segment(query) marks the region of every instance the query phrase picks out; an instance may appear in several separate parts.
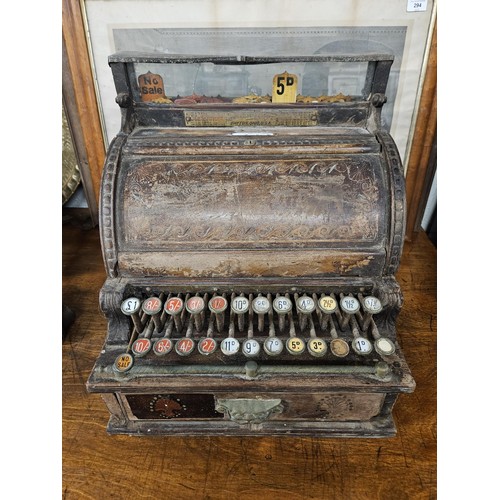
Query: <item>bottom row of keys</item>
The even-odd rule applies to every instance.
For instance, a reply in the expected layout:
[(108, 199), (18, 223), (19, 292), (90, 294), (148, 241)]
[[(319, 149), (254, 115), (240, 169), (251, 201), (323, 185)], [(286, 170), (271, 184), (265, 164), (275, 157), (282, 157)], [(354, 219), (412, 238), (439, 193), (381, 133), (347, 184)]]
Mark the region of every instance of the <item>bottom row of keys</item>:
[[(284, 342), (278, 337), (267, 337), (261, 345), (255, 338), (248, 338), (241, 342), (237, 338), (229, 337), (220, 342), (220, 351), (228, 357), (237, 354), (240, 350), (246, 357), (256, 357), (261, 351), (261, 347), (267, 355), (274, 356), (281, 354), (285, 347), (291, 355), (300, 355), (307, 350), (312, 356), (321, 357), (328, 353), (328, 346), (334, 356), (342, 358), (348, 355), (350, 350), (349, 344), (344, 339), (334, 338), (329, 343), (320, 337), (311, 338), (306, 342), (298, 337), (290, 337)], [(168, 338), (164, 337), (153, 343), (147, 338), (139, 338), (133, 344), (131, 350), (136, 357), (146, 356), (151, 350), (158, 356), (166, 355), (174, 349), (177, 354), (183, 356), (188, 356), (196, 349), (196, 341), (189, 337), (179, 338), (175, 342)], [(366, 355), (371, 353), (374, 348), (381, 355), (391, 355), (396, 351), (392, 340), (382, 337), (376, 340), (373, 346), (369, 340), (363, 337), (357, 337), (350, 343), (355, 354)], [(205, 337), (198, 340), (198, 352), (204, 355), (212, 354), (218, 347), (216, 340), (210, 337)], [(120, 372), (128, 371), (134, 362), (131, 354), (125, 353), (115, 358), (114, 369)]]

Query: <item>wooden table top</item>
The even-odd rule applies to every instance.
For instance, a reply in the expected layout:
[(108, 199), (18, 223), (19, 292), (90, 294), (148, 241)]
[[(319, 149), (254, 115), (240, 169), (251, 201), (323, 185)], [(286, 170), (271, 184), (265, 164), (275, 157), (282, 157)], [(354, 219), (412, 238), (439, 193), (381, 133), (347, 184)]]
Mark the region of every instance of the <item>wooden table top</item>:
[(65, 499), (254, 499), (337, 499), (342, 500), (385, 499), (436, 499), (436, 495), (436, 250), (423, 232), (405, 246), (401, 266), (397, 275), (405, 300), (397, 325), (399, 341), (416, 382), (415, 393), (400, 395), (393, 412), (398, 432), (397, 437), (386, 439), (331, 439), (304, 437), (267, 437), (245, 438), (207, 437), (145, 437), (111, 436), (105, 432), (109, 414), (99, 395), (86, 393), (85, 383), (105, 339), (106, 320), (99, 310), (98, 293), (105, 279), (98, 229), (85, 229), (67, 224), (63, 226), (63, 301), (77, 316), (62, 344), (62, 486)]

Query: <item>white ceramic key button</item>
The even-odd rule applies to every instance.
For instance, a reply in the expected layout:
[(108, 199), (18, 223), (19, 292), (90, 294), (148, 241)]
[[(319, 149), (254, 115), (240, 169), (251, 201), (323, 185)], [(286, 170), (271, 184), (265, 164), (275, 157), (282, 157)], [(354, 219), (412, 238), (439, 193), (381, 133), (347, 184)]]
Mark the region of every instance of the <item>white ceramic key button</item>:
[(238, 314), (242, 314), (246, 313), (249, 309), (249, 299), (243, 296), (239, 296), (234, 298), (231, 303), (231, 308), (234, 313)]
[(131, 297), (129, 298), (124, 300), (121, 305), (121, 310), (124, 314), (129, 316), (136, 313), (140, 310), (141, 301), (137, 298), (135, 297)]
[(341, 309), (345, 312), (349, 314), (353, 314), (359, 311), (360, 306), (359, 302), (356, 298), (348, 296), (346, 296), (341, 299), (340, 303)]
[(249, 357), (253, 357), (258, 355), (260, 351), (260, 344), (254, 339), (246, 339), (242, 344), (242, 351), (245, 356)]
[(268, 337), (265, 341), (263, 347), (264, 347), (264, 351), (269, 355), (274, 356), (278, 355), (282, 352), (283, 348), (283, 342), (277, 337)]
[(363, 304), (364, 308), (368, 313), (375, 314), (379, 313), (382, 309), (382, 305), (379, 299), (375, 297), (371, 296), (370, 296), (363, 298)]
[(289, 353), (294, 355), (298, 355), (302, 354), (305, 350), (306, 346), (304, 341), (301, 338), (297, 337), (291, 337), (287, 339), (286, 344), (286, 348)]
[(307, 347), (310, 354), (316, 357), (320, 357), (326, 354), (328, 348), (327, 344), (323, 339), (319, 338), (312, 338), (308, 340)]
[(304, 295), (304, 296), (298, 298), (296, 302), (296, 306), (298, 311), (301, 313), (308, 314), (312, 313), (315, 309), (315, 302), (313, 298)]
[(235, 354), (239, 351), (240, 345), (238, 340), (232, 337), (228, 337), (223, 340), (222, 341), (220, 345), (221, 350), (225, 355), (230, 356)]
[(290, 312), (292, 309), (292, 303), (290, 299), (286, 297), (276, 297), (273, 302), (273, 309), (279, 314), (284, 314)]
[(373, 347), (370, 341), (369, 340), (362, 337), (358, 337), (353, 340), (351, 345), (353, 349), (357, 354), (364, 355), (370, 354), (373, 348)]
[(253, 311), (257, 314), (264, 314), (268, 312), (271, 306), (269, 301), (266, 297), (260, 296), (262, 297), (257, 297), (253, 299), (252, 303), (252, 307)]
[(395, 346), (393, 342), (389, 339), (382, 337), (375, 341), (375, 348), (376, 352), (382, 355), (388, 356), (394, 354), (395, 350)]

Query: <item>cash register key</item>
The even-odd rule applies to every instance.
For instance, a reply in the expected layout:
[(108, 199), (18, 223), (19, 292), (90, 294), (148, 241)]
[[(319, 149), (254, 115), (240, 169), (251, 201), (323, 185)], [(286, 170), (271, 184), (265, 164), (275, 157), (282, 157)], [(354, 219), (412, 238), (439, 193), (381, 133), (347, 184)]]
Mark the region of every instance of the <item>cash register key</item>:
[(135, 327), (138, 333), (142, 333), (144, 326), (140, 318), (139, 314), (141, 303), (140, 299), (136, 297), (130, 297), (126, 299), (121, 303), (121, 309), (122, 313), (126, 315), (131, 317)]
[(286, 348), (289, 353), (293, 355), (298, 355), (302, 354), (305, 350), (306, 346), (304, 341), (301, 338), (297, 337), (289, 337), (286, 342)]
[(151, 316), (157, 315), (161, 310), (162, 306), (161, 300), (157, 297), (150, 297), (144, 301), (142, 305), (142, 310), (147, 314)]
[(182, 356), (186, 356), (192, 353), (195, 347), (195, 343), (192, 338), (188, 337), (183, 337), (177, 341), (175, 345), (175, 349), (176, 353)]
[(182, 311), (184, 304), (183, 300), (181, 298), (177, 297), (171, 297), (165, 302), (164, 309), (167, 314), (172, 316), (176, 316), (180, 314)]
[(348, 343), (344, 340), (339, 338), (334, 338), (330, 343), (330, 348), (333, 355), (341, 358), (347, 356), (349, 353), (349, 347)]
[(187, 300), (186, 305), (186, 310), (190, 313), (194, 315), (198, 314), (202, 312), (204, 308), (204, 302), (202, 298), (198, 296), (192, 296)]
[(395, 346), (393, 342), (389, 339), (384, 337), (379, 337), (374, 343), (375, 349), (377, 353), (383, 356), (388, 356), (394, 354), (395, 350)]
[(367, 355), (371, 353), (373, 349), (371, 342), (363, 337), (359, 336), (359, 337), (354, 338), (351, 344), (353, 349), (357, 354), (362, 355)]
[(258, 355), (260, 351), (260, 345), (258, 341), (253, 338), (250, 338), (243, 341), (242, 346), (242, 351), (245, 356), (249, 357), (253, 357)]
[(372, 296), (368, 296), (363, 299), (363, 304), (364, 310), (368, 313), (373, 314), (377, 314), (382, 310), (382, 306), (381, 301), (377, 298)]
[(136, 297), (130, 297), (126, 299), (121, 303), (121, 309), (122, 313), (126, 315), (131, 316), (138, 313), (140, 309), (141, 301)]
[(264, 314), (268, 312), (271, 306), (269, 301), (267, 297), (261, 296), (257, 296), (259, 297), (254, 298), (252, 302), (252, 307), (253, 311), (257, 314)]
[(131, 348), (132, 351), (135, 356), (140, 357), (144, 356), (151, 350), (152, 344), (149, 338), (146, 338), (142, 337), (134, 341)]
[(332, 314), (337, 308), (337, 303), (335, 299), (333, 297), (325, 295), (321, 297), (318, 301), (318, 306), (321, 312), (325, 314)]
[(233, 337), (228, 337), (221, 341), (220, 347), (223, 354), (229, 356), (234, 355), (239, 351), (240, 345), (238, 340)]
[(313, 337), (308, 340), (307, 344), (308, 352), (313, 356), (317, 357), (321, 357), (325, 355), (328, 349), (327, 343), (321, 338)]
[(340, 302), (340, 306), (343, 312), (349, 314), (354, 314), (359, 311), (360, 307), (359, 301), (355, 298), (351, 296), (343, 296)]
[(291, 300), (287, 297), (283, 296), (278, 296), (280, 297), (276, 297), (273, 301), (273, 307), (274, 311), (278, 314), (285, 314), (292, 310), (293, 305)]
[(304, 295), (297, 299), (296, 301), (296, 305), (298, 312), (302, 313), (303, 314), (310, 314), (314, 311), (316, 306), (315, 303), (314, 299), (308, 296)]
[(168, 338), (161, 338), (154, 343), (153, 347), (153, 351), (156, 355), (161, 356), (168, 354), (172, 349), (173, 345), (171, 340)]
[(115, 360), (113, 365), (113, 369), (118, 372), (122, 373), (126, 372), (131, 369), (134, 363), (134, 359), (132, 355), (128, 353), (121, 353)]
[(198, 350), (201, 354), (206, 355), (208, 355), (212, 353), (216, 350), (217, 346), (217, 342), (211, 337), (204, 337), (199, 340), (198, 345)]
[(209, 310), (216, 314), (218, 314), (222, 313), (226, 310), (228, 303), (227, 305), (227, 301), (224, 297), (220, 296), (215, 296), (210, 299), (210, 300), (208, 304)]
[(283, 348), (283, 343), (280, 338), (274, 336), (271, 336), (267, 337), (263, 344), (264, 350), (268, 355), (273, 356), (279, 355), (282, 352)]
[(249, 304), (249, 299), (243, 296), (238, 296), (234, 298), (233, 299), (231, 303), (231, 308), (234, 313), (238, 315), (239, 314), (243, 314), (247, 312), (248, 312), (250, 303)]

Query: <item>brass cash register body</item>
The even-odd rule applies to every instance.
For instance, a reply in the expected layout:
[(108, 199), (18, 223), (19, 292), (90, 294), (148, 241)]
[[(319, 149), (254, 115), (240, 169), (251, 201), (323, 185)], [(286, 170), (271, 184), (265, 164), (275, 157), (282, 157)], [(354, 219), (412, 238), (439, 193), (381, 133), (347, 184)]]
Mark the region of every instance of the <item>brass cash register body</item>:
[[(109, 147), (101, 185), (100, 226), (103, 255), (108, 277), (100, 293), (100, 305), (109, 322), (105, 344), (86, 385), (89, 391), (101, 394), (110, 412), (108, 432), (134, 434), (305, 435), (355, 437), (384, 437), (396, 434), (391, 411), (399, 393), (412, 392), (415, 384), (397, 342), (395, 324), (403, 301), (395, 275), (402, 251), (405, 222), (404, 178), (399, 154), (390, 134), (379, 125), (392, 56), (372, 54), (361, 56), (238, 57), (182, 56), (123, 53), (109, 57), (122, 115), (121, 130)], [(285, 89), (295, 102), (278, 102), (279, 91)], [(361, 80), (346, 93), (337, 84)], [(322, 95), (307, 93), (320, 88)]]

